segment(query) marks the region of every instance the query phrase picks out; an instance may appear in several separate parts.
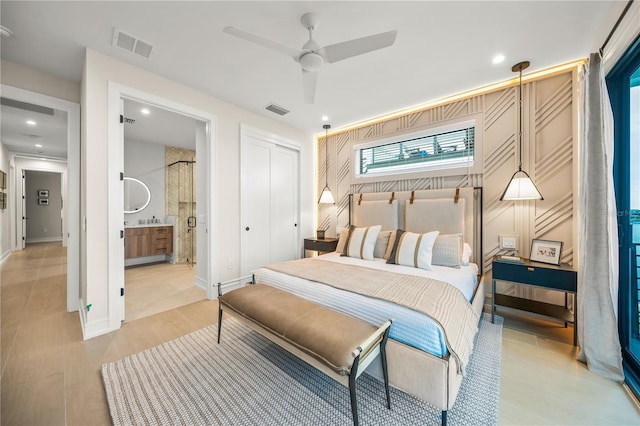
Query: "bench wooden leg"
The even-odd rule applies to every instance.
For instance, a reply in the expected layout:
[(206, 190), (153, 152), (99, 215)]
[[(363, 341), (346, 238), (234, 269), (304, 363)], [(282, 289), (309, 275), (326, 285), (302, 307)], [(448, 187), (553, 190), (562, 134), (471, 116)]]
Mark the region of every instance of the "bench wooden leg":
[(381, 343), (380, 351), (380, 355), (382, 364), (383, 375), (385, 387), (387, 402), (387, 408), (391, 410), (390, 401), (390, 393), (389, 386), (388, 373), (386, 353), (386, 345), (389, 331), (389, 327), (385, 332), (383, 339)]
[(352, 413), (353, 420), (354, 426), (358, 426), (359, 422), (358, 421), (357, 402), (356, 397), (356, 379), (358, 368), (359, 360), (359, 356), (354, 359), (354, 360), (349, 377), (349, 387), (351, 403)]
[(221, 308), (219, 308), (218, 321), (218, 331), (217, 342), (219, 345), (220, 341), (221, 332), (222, 320), (222, 316), (223, 312)]

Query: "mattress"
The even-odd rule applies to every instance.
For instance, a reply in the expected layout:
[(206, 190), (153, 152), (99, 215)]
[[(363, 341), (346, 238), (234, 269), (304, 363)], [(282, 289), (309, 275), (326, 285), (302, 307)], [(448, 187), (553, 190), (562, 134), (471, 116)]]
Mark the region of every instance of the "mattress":
[[(445, 336), (441, 327), (428, 316), (412, 309), (389, 302), (338, 289), (330, 286), (277, 272), (264, 268), (254, 271), (256, 281), (284, 290), (334, 310), (350, 315), (377, 326), (391, 318), (395, 319), (388, 337), (441, 358), (448, 353)], [(467, 300), (471, 300), (478, 282), (477, 265), (471, 264), (458, 269), (433, 265), (432, 271), (397, 265), (388, 265), (384, 259), (365, 260), (341, 256), (335, 252), (316, 257), (317, 261), (337, 262), (345, 264), (351, 264), (369, 268), (431, 278), (446, 282), (458, 288)]]

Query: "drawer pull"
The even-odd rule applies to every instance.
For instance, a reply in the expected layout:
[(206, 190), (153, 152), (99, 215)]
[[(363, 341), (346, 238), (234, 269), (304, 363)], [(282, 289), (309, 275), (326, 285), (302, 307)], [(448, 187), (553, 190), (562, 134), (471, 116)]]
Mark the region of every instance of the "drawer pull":
[(528, 267), (527, 270), (533, 272), (535, 269), (532, 267)]

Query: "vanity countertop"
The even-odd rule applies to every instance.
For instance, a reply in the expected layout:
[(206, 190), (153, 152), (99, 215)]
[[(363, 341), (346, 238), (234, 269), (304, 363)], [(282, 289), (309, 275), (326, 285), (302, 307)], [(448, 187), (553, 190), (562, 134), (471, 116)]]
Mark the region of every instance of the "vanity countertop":
[(163, 223), (151, 223), (147, 224), (128, 224), (123, 227), (128, 228), (135, 228), (154, 227), (160, 227), (169, 226), (173, 227), (174, 225), (173, 224)]

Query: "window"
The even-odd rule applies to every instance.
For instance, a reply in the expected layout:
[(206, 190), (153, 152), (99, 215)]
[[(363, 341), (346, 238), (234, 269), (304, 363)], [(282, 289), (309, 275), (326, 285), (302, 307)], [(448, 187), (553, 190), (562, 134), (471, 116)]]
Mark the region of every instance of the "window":
[(476, 153), (479, 151), (476, 136), (477, 129), (474, 120), (430, 129), (358, 145), (354, 147), (354, 173), (356, 179), (371, 177), (387, 177), (400, 174), (404, 179), (407, 174), (436, 174), (440, 175), (467, 174), (471, 167), (478, 165)]

